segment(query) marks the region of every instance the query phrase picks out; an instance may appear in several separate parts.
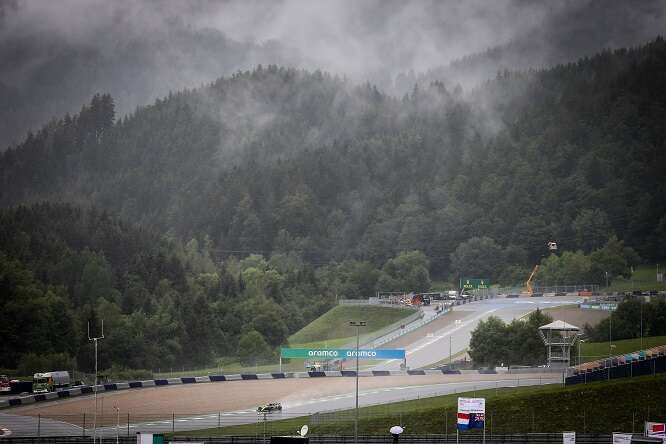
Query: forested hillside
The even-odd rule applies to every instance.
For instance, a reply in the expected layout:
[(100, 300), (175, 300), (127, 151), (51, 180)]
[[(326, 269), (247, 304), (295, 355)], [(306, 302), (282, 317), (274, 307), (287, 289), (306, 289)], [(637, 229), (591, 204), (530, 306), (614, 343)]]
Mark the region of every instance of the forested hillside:
[(87, 339), (87, 322), (91, 323), (92, 335), (99, 336), (103, 318), (105, 338), (100, 352), (100, 369), (113, 368), (116, 375), (125, 368), (152, 369), (213, 364), (218, 357), (238, 358), (245, 364), (272, 362), (277, 347), (286, 343), (288, 337), (332, 306), (338, 296), (363, 297), (373, 293), (378, 280), (383, 288), (428, 290), (429, 285), (427, 261), (421, 252), (406, 253), (390, 260), (381, 271), (371, 264), (350, 261), (316, 269), (294, 255), (275, 254), (268, 259), (253, 254), (240, 261), (230, 258), (221, 263), (213, 261), (210, 256), (211, 242), (206, 236), (201, 243), (193, 239), (185, 244), (112, 217), (105, 211), (78, 208), (65, 204), (44, 204), (0, 210), (0, 365), (26, 375), (44, 369), (79, 369), (87, 372), (94, 368), (92, 345)]
[(661, 37), (642, 48), (605, 53), (547, 70), (503, 74), (474, 91), (448, 90), (442, 84), (418, 85), (409, 95), (393, 99), (370, 85), (355, 86), (331, 75), (268, 66), (237, 74), (199, 89), (179, 92), (117, 120), (111, 96), (97, 96), (79, 114), (54, 121), (0, 157), (0, 202), (5, 206), (48, 199), (97, 205), (130, 220), (183, 239), (208, 239), (218, 256), (251, 252), (294, 252), (313, 265), (348, 258), (370, 260), (377, 268), (401, 251), (418, 250), (425, 252), (434, 275), (455, 278), (459, 273), (476, 275), (482, 266), (493, 280), (512, 270), (524, 279), (523, 270), (542, 258), (547, 240), (558, 240), (561, 249), (591, 253), (614, 235), (646, 259), (663, 257), (666, 226), (666, 155), (664, 151), (666, 88), (666, 45)]

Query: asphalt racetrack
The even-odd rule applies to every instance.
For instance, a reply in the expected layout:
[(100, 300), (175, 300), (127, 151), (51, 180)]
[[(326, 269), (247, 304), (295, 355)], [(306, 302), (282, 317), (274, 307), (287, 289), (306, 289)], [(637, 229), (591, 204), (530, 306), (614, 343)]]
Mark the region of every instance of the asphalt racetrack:
[[(355, 403), (355, 377), (325, 377), (223, 382), (181, 385), (99, 393), (96, 426), (100, 434), (115, 435), (117, 422), (121, 425), (124, 434), (139, 432), (166, 432), (202, 429), (228, 425), (262, 422), (264, 418), (255, 411), (258, 405), (274, 401), (282, 402), (283, 410), (266, 416), (266, 421), (353, 408)], [(471, 331), (482, 321), (493, 315), (507, 321), (524, 316), (535, 309), (580, 303), (579, 297), (557, 297), (553, 298), (505, 298), (492, 299), (455, 307), (454, 311), (413, 332), (385, 345), (384, 348), (405, 348), (408, 368), (430, 367), (468, 348)], [(359, 377), (359, 406), (375, 405), (403, 400), (497, 387), (562, 383), (562, 374), (479, 374), (475, 372), (465, 372), (459, 375), (436, 374), (432, 375)], [(94, 410), (93, 396), (86, 396), (13, 408), (0, 413), (0, 426), (11, 430), (13, 436), (92, 434)], [(378, 370), (398, 370), (401, 361), (387, 361), (372, 368)]]
[[(491, 316), (496, 316), (507, 322), (525, 315), (538, 308), (540, 309), (580, 303), (583, 299), (576, 297), (553, 297), (541, 298), (502, 298), (490, 299), (454, 307), (450, 321), (446, 323), (448, 315), (444, 315), (441, 320), (432, 321), (432, 324), (408, 334), (409, 338), (399, 338), (382, 346), (382, 348), (402, 348), (406, 349), (407, 366), (412, 369), (429, 367), (438, 362), (447, 362), (449, 357), (468, 349), (471, 333), (481, 321)], [(401, 361), (397, 360), (383, 362), (371, 369), (375, 370), (399, 370)], [(437, 328), (437, 324), (441, 324), (441, 328)]]
[[(241, 381), (165, 387), (102, 393), (98, 394), (98, 408), (97, 433), (109, 436), (116, 434), (115, 421), (120, 423), (119, 433), (186, 431), (239, 424), (262, 422), (264, 418), (256, 413), (256, 406), (272, 401), (281, 401), (284, 410), (266, 415), (268, 421), (353, 408), (355, 403), (355, 378), (350, 377)], [(487, 388), (562, 383), (561, 374), (478, 374), (474, 372), (459, 375), (431, 375), (359, 378), (359, 406), (365, 406)], [(14, 436), (37, 436), (38, 420), (40, 436), (83, 435), (83, 414), (86, 414), (85, 434), (92, 435), (94, 399), (89, 396), (63, 401), (39, 404), (16, 408), (0, 414), (0, 426), (10, 429)], [(130, 415), (129, 428), (127, 424), (128, 411)]]

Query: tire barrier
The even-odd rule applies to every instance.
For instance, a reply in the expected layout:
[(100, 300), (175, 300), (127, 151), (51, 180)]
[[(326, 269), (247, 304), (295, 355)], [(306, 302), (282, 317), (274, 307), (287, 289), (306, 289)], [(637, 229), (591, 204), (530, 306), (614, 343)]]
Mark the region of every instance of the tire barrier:
[[(101, 384), (96, 386), (97, 392), (104, 392), (176, 385), (236, 381), (275, 379), (338, 377), (356, 377), (356, 371), (352, 370), (337, 371), (291, 372), (248, 374), (216, 375), (193, 377), (186, 377)], [(43, 394), (36, 394), (0, 399), (0, 409), (8, 408), (41, 402), (68, 398), (83, 395), (89, 395), (95, 392), (95, 386), (80, 386)], [(460, 374), (461, 370), (437, 369), (424, 370), (390, 371), (387, 370), (359, 371), (359, 377), (404, 376), (411, 376), (441, 374)], [(483, 371), (467, 371), (464, 373), (483, 373)]]

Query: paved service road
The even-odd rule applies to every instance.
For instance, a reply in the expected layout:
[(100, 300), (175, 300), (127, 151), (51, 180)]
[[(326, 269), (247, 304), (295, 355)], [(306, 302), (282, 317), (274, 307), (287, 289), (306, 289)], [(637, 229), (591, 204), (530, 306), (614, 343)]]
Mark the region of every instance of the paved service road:
[(0, 427), (10, 431), (9, 436), (15, 437), (26, 436), (65, 436), (80, 435), (82, 431), (81, 427), (62, 421), (32, 416), (23, 416), (5, 413), (0, 413)]
[[(434, 364), (448, 359), (450, 355), (454, 355), (468, 348), (471, 334), (478, 324), (490, 316), (496, 316), (507, 322), (525, 315), (538, 308), (543, 308), (580, 303), (582, 299), (575, 297), (551, 297), (547, 298), (502, 298), (490, 299), (454, 307), (455, 321), (437, 331), (428, 333), (424, 332), (419, 338), (415, 338), (414, 342), (402, 346), (406, 349), (407, 366), (412, 369), (432, 366)], [(372, 368), (374, 370), (400, 370), (401, 360), (393, 360), (384, 362)], [(387, 343), (382, 348), (393, 348), (392, 343)]]

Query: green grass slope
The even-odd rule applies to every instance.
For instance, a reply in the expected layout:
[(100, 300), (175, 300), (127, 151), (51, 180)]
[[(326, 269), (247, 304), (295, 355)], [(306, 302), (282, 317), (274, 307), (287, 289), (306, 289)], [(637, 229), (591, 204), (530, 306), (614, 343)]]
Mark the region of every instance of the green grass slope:
[[(641, 339), (639, 338), (614, 341), (611, 343), (615, 346), (612, 350), (612, 355), (619, 355), (666, 344), (666, 336), (654, 336), (652, 337), (643, 337), (641, 346)], [(607, 340), (604, 342), (581, 343), (581, 362), (587, 362), (602, 358), (609, 356), (609, 344)], [(578, 350), (573, 351), (577, 353)]]
[(367, 320), (367, 326), (360, 329), (361, 336), (365, 336), (411, 315), (415, 312), (410, 309), (395, 307), (363, 305), (338, 305), (310, 323), (288, 338), (290, 346), (305, 345), (326, 345), (330, 347), (336, 347), (352, 341), (355, 336), (355, 329), (349, 326), (349, 320)]
[[(666, 290), (666, 282), (657, 282), (657, 266), (642, 266), (635, 268), (631, 278), (630, 279), (618, 278), (614, 279), (611, 285), (609, 286), (608, 291), (628, 291), (639, 290), (643, 291), (656, 290)], [(666, 266), (660, 266), (659, 271), (666, 274)]]
[[(666, 375), (658, 375), (564, 387), (556, 385), (485, 390), (375, 406), (360, 409), (359, 434), (386, 434), (390, 426), (400, 424), (405, 428), (407, 434), (430, 434), (455, 433), (457, 397), (462, 396), (486, 397), (487, 434), (574, 431), (581, 433), (609, 433), (613, 431), (641, 432), (644, 420), (663, 420), (666, 416)], [(353, 434), (354, 410), (319, 414), (316, 423), (309, 417), (299, 417), (266, 423), (266, 434), (292, 434), (304, 424), (308, 424), (312, 434)], [(258, 423), (204, 430), (178, 433), (183, 435), (200, 437), (230, 435), (247, 435), (262, 434), (264, 426), (258, 418)]]

